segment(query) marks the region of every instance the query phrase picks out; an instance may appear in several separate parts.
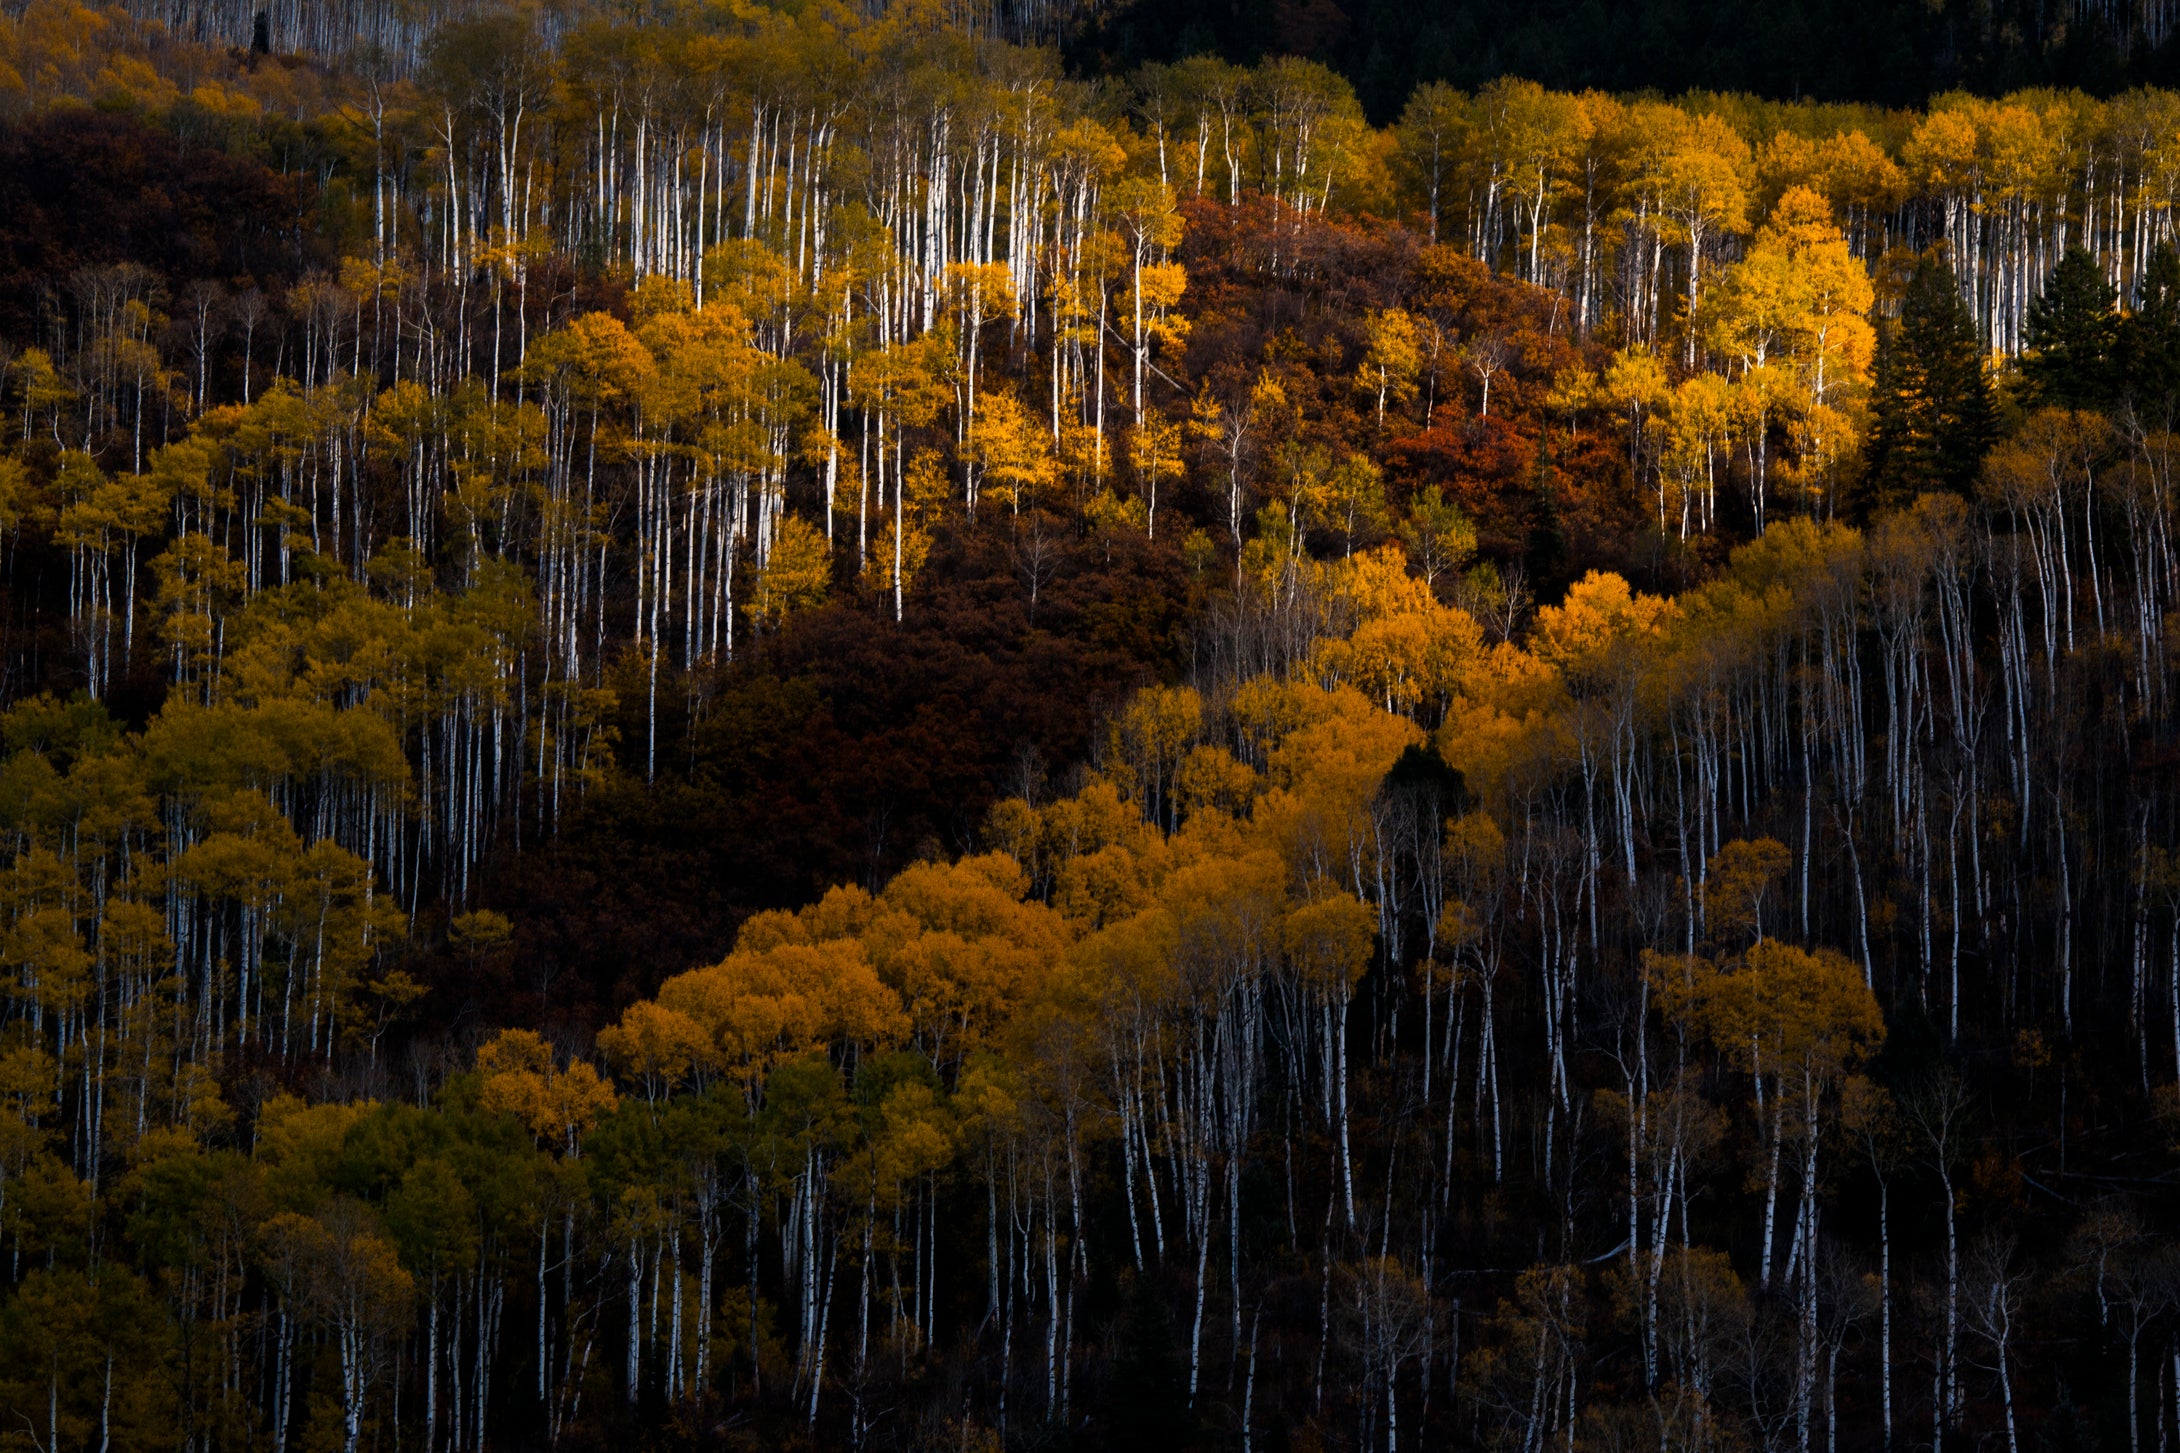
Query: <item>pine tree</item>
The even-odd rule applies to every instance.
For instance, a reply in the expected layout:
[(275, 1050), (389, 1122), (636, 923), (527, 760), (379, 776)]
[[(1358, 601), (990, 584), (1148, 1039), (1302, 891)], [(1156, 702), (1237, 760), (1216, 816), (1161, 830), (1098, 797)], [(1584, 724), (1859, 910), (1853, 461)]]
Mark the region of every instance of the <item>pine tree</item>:
[(2119, 362), (2119, 389), (2139, 407), (2159, 415), (2170, 413), (2180, 390), (2180, 253), (2167, 241), (2156, 246), (2140, 281), (2140, 298), (2133, 312), (2119, 325), (2116, 352)]
[(2107, 407), (2116, 392), (2115, 364), (2120, 327), (2113, 290), (2095, 259), (2080, 247), (2070, 249), (2054, 267), (2043, 294), (2029, 305), (2025, 339), (2027, 346), (2019, 365), (2033, 403), (2080, 410)]
[(1996, 433), (1992, 402), (1974, 322), (1961, 299), (1953, 270), (1944, 253), (1935, 251), (1919, 261), (1903, 297), (1900, 318), (1884, 330), (1877, 359), (1871, 436), (1858, 512), (1865, 516), (1910, 502), (1919, 494), (1934, 491), (1969, 492)]

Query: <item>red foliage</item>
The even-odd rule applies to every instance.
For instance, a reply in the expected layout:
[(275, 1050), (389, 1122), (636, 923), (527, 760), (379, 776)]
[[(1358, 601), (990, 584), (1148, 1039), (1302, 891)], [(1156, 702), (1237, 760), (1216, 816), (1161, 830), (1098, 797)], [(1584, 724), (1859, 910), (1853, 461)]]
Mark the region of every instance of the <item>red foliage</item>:
[(1654, 536), (1654, 521), (1634, 494), (1624, 442), (1616, 438), (1587, 430), (1571, 433), (1555, 428), (1546, 435), (1544, 475), (1553, 505), (1557, 538), (1555, 543), (1562, 574), (1569, 578), (1591, 568), (1628, 570), (1639, 565), (1631, 552), (1647, 529)]
[(272, 292), (325, 259), (315, 229), (314, 184), (307, 174), (283, 174), (215, 147), (186, 148), (174, 134), (121, 114), (58, 107), (19, 122), (0, 123), (0, 334), (34, 337), (43, 295), (78, 268), (128, 262), (148, 267), (176, 291), (188, 278), (256, 278)]
[(1438, 484), (1476, 523), (1481, 553), (1508, 559), (1524, 556), (1538, 519), (1537, 441), (1509, 419), (1494, 414), (1439, 425), (1396, 441), (1389, 452), (1395, 475), (1412, 490)]
[[(1366, 451), (1385, 466), (1390, 508), (1402, 512), (1419, 489), (1437, 483), (1475, 519), (1484, 553), (1508, 561), (1568, 557), (1592, 563), (1619, 561), (1641, 519), (1624, 463), (1608, 441), (1576, 433), (1545, 406), (1558, 374), (1578, 364), (1600, 365), (1604, 350), (1573, 338), (1563, 297), (1498, 275), (1457, 248), (1430, 245), (1397, 224), (1304, 217), (1261, 197), (1231, 208), (1201, 200), (1183, 202), (1189, 230), (1180, 255), (1190, 274), (1184, 308), (1194, 322), (1184, 369), (1227, 397), (1243, 397), (1259, 373), (1276, 379), (1292, 413), (1265, 449), (1292, 438), (1333, 452)], [(1368, 346), (1367, 316), (1397, 306), (1419, 318), (1436, 348), (1416, 398), (1378, 418), (1374, 400), (1355, 378)], [(1488, 416), (1472, 349), (1493, 359)]]

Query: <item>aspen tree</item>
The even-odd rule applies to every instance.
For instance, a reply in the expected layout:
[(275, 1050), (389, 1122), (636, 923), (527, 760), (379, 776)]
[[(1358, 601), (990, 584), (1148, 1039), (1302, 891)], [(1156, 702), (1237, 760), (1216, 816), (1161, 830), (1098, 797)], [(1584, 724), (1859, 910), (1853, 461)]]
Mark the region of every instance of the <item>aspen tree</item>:
[(1469, 125), (1467, 98), (1444, 82), (1430, 82), (1418, 88), (1410, 97), (1397, 128), (1403, 162), (1424, 199), (1428, 238), (1434, 243), (1440, 241), (1442, 189), (1457, 165), (1458, 151)]
[(1646, 161), (1661, 211), (1672, 220), (1687, 250), (1685, 313), (1687, 333), (1684, 361), (1691, 368), (1697, 363), (1699, 342), (1695, 324), (1701, 303), (1700, 283), (1704, 254), (1720, 234), (1741, 232), (1746, 226), (1747, 191), (1752, 165), (1749, 145), (1717, 116), (1708, 114), (1690, 118)]
[(1365, 318), (1368, 347), (1355, 375), (1359, 389), (1374, 393), (1379, 427), (1383, 430), (1388, 399), (1404, 404), (1414, 397), (1422, 365), (1416, 320), (1403, 309), (1387, 309)]
[(269, 1221), (265, 1233), (275, 1249), (284, 1292), (311, 1320), (331, 1331), (340, 1358), (343, 1449), (353, 1453), (361, 1441), (370, 1387), (384, 1375), (387, 1340), (405, 1320), (414, 1282), (366, 1208), (337, 1197), (314, 1217), (285, 1212)]
[[(1519, 204), (1520, 219), (1516, 226), (1517, 272), (1540, 286), (1545, 282), (1543, 240), (1549, 225), (1551, 206), (1564, 184), (1564, 173), (1584, 141), (1588, 117), (1577, 97), (1550, 92), (1532, 82), (1503, 78), (1480, 91), (1477, 102), (1505, 164), (1507, 194)], [(1527, 231), (1526, 264), (1518, 258), (1520, 233)]]
[(1943, 1198), (1942, 1216), (1945, 1228), (1945, 1280), (1932, 1402), (1933, 1446), (1942, 1446), (1947, 1430), (1956, 1425), (1966, 1398), (1960, 1385), (1958, 1343), (1961, 1316), (1962, 1271), (1957, 1223), (1956, 1176), (1968, 1111), (1966, 1096), (1958, 1083), (1946, 1075), (1919, 1087), (1904, 1099), (1901, 1108), (1920, 1138), (1926, 1160), (1938, 1177)]
[(1155, 539), (1159, 485), (1182, 476), (1183, 466), (1180, 454), (1181, 426), (1162, 418), (1150, 417), (1136, 423), (1129, 437), (1130, 462), (1143, 494), (1145, 534)]
[(978, 411), (968, 424), (965, 445), (971, 480), (969, 491), (972, 500), (991, 490), (1015, 515), (1038, 506), (1042, 493), (1052, 485), (1056, 473), (1049, 436), (1011, 391), (987, 391), (979, 401)]
[(1138, 430), (1143, 426), (1150, 353), (1154, 345), (1172, 349), (1187, 336), (1186, 321), (1169, 313), (1185, 291), (1186, 273), (1180, 264), (1166, 260), (1182, 235), (1182, 223), (1165, 183), (1152, 184), (1143, 178), (1124, 178), (1114, 187), (1107, 203), (1113, 210), (1122, 241), (1128, 250), (1128, 282), (1131, 310), (1128, 344), (1131, 357), (1131, 422)]
[(1430, 485), (1415, 493), (1408, 517), (1399, 527), (1399, 534), (1426, 587), (1436, 591), (1441, 576), (1449, 577), (1463, 568), (1475, 554), (1477, 539), (1475, 527), (1456, 503), (1446, 500), (1442, 486)]
[(1279, 412), (1285, 401), (1282, 391), (1268, 373), (1261, 375), (1245, 395), (1219, 393), (1207, 385), (1197, 396), (1192, 411), (1191, 430), (1209, 452), (1221, 461), (1227, 475), (1227, 520), (1229, 537), (1237, 552), (1240, 548), (1248, 491), (1245, 481), (1245, 462), (1251, 458), (1271, 416)]
[(1349, 1229), (1356, 1228), (1353, 1161), (1350, 1137), (1347, 1028), (1354, 988), (1368, 968), (1374, 934), (1373, 914), (1352, 895), (1339, 894), (1291, 910), (1283, 928), (1287, 951), (1302, 979), (1319, 999), (1325, 1084), (1325, 1113), (1338, 1147), (1341, 1201)]

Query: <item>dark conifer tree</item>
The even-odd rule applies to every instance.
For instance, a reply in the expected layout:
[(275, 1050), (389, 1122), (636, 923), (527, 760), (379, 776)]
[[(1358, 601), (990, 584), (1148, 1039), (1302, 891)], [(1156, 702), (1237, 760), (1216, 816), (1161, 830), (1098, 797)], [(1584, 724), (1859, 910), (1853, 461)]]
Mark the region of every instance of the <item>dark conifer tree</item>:
[(1857, 513), (1864, 517), (1910, 502), (1919, 494), (1936, 491), (1969, 493), (1995, 436), (1995, 419), (1982, 350), (1971, 315), (1960, 297), (1955, 274), (1942, 250), (1934, 250), (1917, 264), (1904, 295), (1899, 319), (1882, 331), (1876, 364), (1872, 429)]
[(2121, 323), (2118, 334), (2119, 392), (2142, 411), (2161, 418), (2171, 412), (2180, 388), (2180, 253), (2168, 242), (2158, 244), (2140, 281), (2140, 296), (2135, 310)]
[(2032, 405), (2076, 409), (2108, 408), (2116, 393), (2115, 365), (2121, 320), (2115, 309), (2116, 295), (2095, 258), (2079, 247), (2068, 250), (2051, 272), (2044, 293), (2029, 306), (2025, 339), (2027, 347), (2019, 363)]

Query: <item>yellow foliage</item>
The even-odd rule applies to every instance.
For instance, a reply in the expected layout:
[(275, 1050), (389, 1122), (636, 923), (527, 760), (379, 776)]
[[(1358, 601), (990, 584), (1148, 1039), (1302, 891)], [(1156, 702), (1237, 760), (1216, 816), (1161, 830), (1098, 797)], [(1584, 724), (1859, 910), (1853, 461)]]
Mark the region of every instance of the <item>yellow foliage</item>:
[(489, 1112), (509, 1115), (523, 1122), (541, 1142), (558, 1143), (571, 1155), (578, 1151), (583, 1135), (618, 1104), (614, 1090), (587, 1061), (571, 1060), (564, 1070), (557, 1068), (553, 1052), (535, 1032), (510, 1028), (479, 1049), (476, 1065), (480, 1080), (479, 1104)]
[(1286, 950), (1304, 980), (1344, 996), (1366, 973), (1375, 941), (1376, 925), (1372, 911), (1352, 894), (1337, 893), (1296, 908), (1286, 915), (1282, 930)]
[(1657, 638), (1676, 613), (1675, 603), (1668, 598), (1638, 593), (1618, 574), (1592, 570), (1570, 587), (1561, 605), (1538, 609), (1530, 647), (1540, 659), (1570, 673), (1598, 670), (1632, 645)]
[(1770, 838), (1727, 843), (1710, 861), (1705, 888), (1708, 924), (1715, 937), (1748, 930), (1761, 940), (1764, 934), (1764, 905), (1769, 895), (1792, 866), (1792, 854), (1779, 842)]
[(1018, 508), (1031, 506), (1053, 482), (1056, 472), (1050, 433), (1010, 390), (992, 388), (977, 395), (977, 410), (967, 432), (966, 457), (972, 469), (977, 495), (989, 495), (1001, 503)]
[(1207, 811), (1219, 811), (1238, 817), (1245, 813), (1258, 788), (1258, 773), (1220, 746), (1200, 745), (1191, 749), (1182, 762), (1176, 776), (1175, 791), (1184, 812), (1192, 815)]
[(831, 550), (822, 532), (798, 516), (790, 514), (779, 517), (766, 561), (760, 571), (750, 611), (761, 621), (775, 629), (793, 614), (823, 604), (832, 580)]
[(837, 1040), (882, 1049), (900, 1041), (908, 1027), (897, 995), (879, 980), (858, 942), (836, 939), (821, 944), (781, 943), (762, 950), (735, 949), (721, 963), (672, 977), (661, 987), (657, 1003), (684, 1016), (705, 1034), (706, 1048), (694, 1067), (702, 1075), (725, 1075), (753, 1096), (772, 1069)]
[(1746, 1073), (1770, 1076), (1792, 1075), (1812, 1084), (1827, 1083), (1855, 1067), (1882, 1044), (1886, 1032), (1882, 1013), (1858, 966), (1831, 949), (1806, 950), (1773, 938), (1755, 944), (1740, 967), (1717, 967), (1702, 959), (1646, 953), (1645, 961), (1661, 1010), (1700, 1029), (1729, 1061)]

